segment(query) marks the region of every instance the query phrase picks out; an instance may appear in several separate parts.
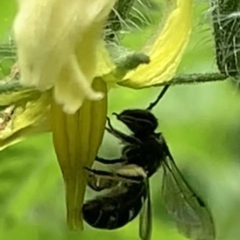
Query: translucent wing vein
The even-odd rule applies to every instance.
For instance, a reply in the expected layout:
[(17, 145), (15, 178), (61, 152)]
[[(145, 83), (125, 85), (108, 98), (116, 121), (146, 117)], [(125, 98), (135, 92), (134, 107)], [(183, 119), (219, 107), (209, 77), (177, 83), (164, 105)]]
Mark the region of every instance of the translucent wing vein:
[(215, 230), (214, 225), (211, 214), (206, 205), (196, 193), (192, 189), (188, 184), (181, 174), (176, 165), (172, 157), (171, 156), (163, 162), (164, 177), (163, 175), (163, 185), (162, 192), (165, 205), (169, 213), (171, 214), (175, 221), (178, 229), (182, 233), (187, 237), (196, 240), (211, 240), (215, 239)]

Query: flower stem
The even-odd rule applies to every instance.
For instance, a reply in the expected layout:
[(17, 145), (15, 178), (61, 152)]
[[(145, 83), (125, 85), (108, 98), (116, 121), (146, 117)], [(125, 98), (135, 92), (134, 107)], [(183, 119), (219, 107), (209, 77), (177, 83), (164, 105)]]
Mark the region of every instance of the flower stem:
[(170, 84), (171, 85), (175, 85), (190, 84), (194, 84), (211, 82), (222, 81), (226, 80), (228, 78), (226, 75), (219, 73), (196, 73), (192, 74), (183, 74), (175, 77), (169, 81), (164, 82), (159, 84), (154, 85), (154, 87), (162, 86)]

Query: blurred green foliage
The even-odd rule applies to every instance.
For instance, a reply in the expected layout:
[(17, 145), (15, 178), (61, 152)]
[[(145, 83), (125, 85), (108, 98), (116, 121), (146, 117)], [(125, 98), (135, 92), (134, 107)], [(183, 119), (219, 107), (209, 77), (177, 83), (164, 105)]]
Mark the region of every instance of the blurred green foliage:
[[(164, 98), (159, 104), (154, 111), (160, 122), (159, 130), (164, 133), (176, 162), (186, 178), (208, 203), (213, 213), (217, 228), (217, 240), (238, 240), (240, 235), (240, 217), (239, 213), (240, 197), (239, 177), (240, 169), (240, 150), (239, 146), (240, 134), (240, 96), (237, 84), (226, 81), (201, 85), (178, 86), (171, 88)], [(60, 171), (54, 154), (50, 135), (43, 135), (34, 137), (0, 152), (0, 240), (42, 240), (109, 239), (121, 240), (138, 239), (138, 218), (123, 228), (115, 231), (103, 231), (92, 229), (86, 226), (85, 232), (71, 232), (66, 229), (64, 198), (64, 187)], [(179, 69), (179, 73), (209, 72), (216, 71), (214, 49), (208, 17), (206, 13), (208, 6), (203, 2), (197, 0), (194, 27), (191, 41)], [(154, 218), (153, 223), (153, 239), (181, 240), (185, 238), (177, 233), (172, 220), (166, 213), (161, 197), (161, 170), (152, 179), (152, 191)], [(109, 117), (113, 111), (118, 112), (126, 108), (146, 107), (150, 101), (154, 100), (160, 90), (156, 88), (136, 91), (125, 88), (115, 88), (109, 92)], [(153, 19), (151, 25), (140, 30), (134, 30), (123, 38), (122, 42), (128, 47), (136, 49), (155, 32), (158, 15), (157, 11), (152, 12)], [(109, 158), (119, 154), (119, 143), (106, 133), (99, 155)], [(0, 10), (0, 35), (9, 26), (4, 19), (2, 13), (10, 20), (13, 15), (13, 3), (8, 0), (8, 5), (4, 5), (7, 0), (2, 0)], [(114, 124), (121, 129), (126, 129), (113, 119)], [(88, 197), (92, 197), (92, 192), (88, 191)]]
[(0, 36), (7, 36), (9, 35), (5, 33), (10, 29), (14, 16), (16, 12), (16, 1), (12, 0), (1, 0), (0, 5)]

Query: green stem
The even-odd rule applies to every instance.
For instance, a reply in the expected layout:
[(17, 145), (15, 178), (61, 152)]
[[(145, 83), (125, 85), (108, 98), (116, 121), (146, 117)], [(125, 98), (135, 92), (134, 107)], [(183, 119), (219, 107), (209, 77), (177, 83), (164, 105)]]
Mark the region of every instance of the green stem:
[(172, 80), (158, 84), (152, 86), (156, 87), (170, 84), (173, 85), (192, 84), (205, 83), (210, 82), (223, 81), (227, 79), (228, 78), (226, 75), (219, 73), (196, 73), (192, 74), (184, 74), (174, 77)]
[[(173, 85), (192, 84), (205, 83), (210, 82), (223, 81), (227, 79), (227, 78), (228, 77), (223, 74), (217, 73), (208, 73), (202, 74), (204, 73), (201, 73), (197, 74), (184, 74), (174, 77), (171, 81), (167, 81), (162, 83), (151, 86), (149, 87), (157, 87), (166, 85), (170, 84)], [(31, 88), (27, 88), (20, 85), (19, 81), (14, 81), (7, 82), (1, 83), (0, 81), (0, 94), (15, 92), (25, 89), (29, 89)], [(31, 90), (35, 91), (37, 90), (33, 89)]]

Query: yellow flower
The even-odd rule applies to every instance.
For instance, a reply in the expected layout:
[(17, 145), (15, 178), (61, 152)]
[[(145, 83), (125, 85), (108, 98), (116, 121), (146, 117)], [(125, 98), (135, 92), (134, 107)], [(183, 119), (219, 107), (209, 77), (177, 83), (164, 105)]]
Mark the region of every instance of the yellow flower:
[[(145, 47), (143, 53), (126, 52), (123, 48), (113, 44), (108, 45), (108, 50), (100, 39), (100, 35), (106, 18), (115, 1), (111, 0), (71, 0), (67, 2), (60, 0), (19, 0), (19, 11), (14, 24), (14, 30), (18, 54), (18, 60), (21, 73), (21, 82), (29, 86), (34, 86), (38, 89), (45, 90), (53, 87), (54, 100), (51, 96), (51, 91), (43, 92), (41, 97), (34, 98), (36, 90), (29, 90), (27, 98), (24, 91), (15, 99), (16, 93), (9, 93), (9, 97), (5, 99), (8, 104), (14, 104), (15, 109), (21, 109), (21, 96), (27, 102), (31, 102), (30, 107), (39, 109), (31, 116), (31, 111), (27, 111), (27, 104), (24, 104), (23, 115), (16, 115), (17, 111), (13, 113), (13, 125), (7, 133), (8, 138), (0, 139), (0, 148), (9, 145), (11, 141), (17, 141), (25, 134), (31, 133), (40, 120), (44, 122), (44, 131), (50, 130), (53, 134), (53, 142), (66, 187), (67, 222), (71, 229), (82, 228), (81, 210), (86, 184), (86, 173), (83, 166), (91, 167), (100, 146), (102, 140), (107, 111), (107, 90), (112, 83), (131, 88), (142, 88), (169, 82), (174, 75), (180, 62), (191, 33), (193, 0), (176, 0), (176, 3), (166, 19), (165, 26), (155, 39), (152, 45)], [(50, 106), (50, 118), (44, 118), (47, 114), (40, 110), (45, 110)], [(91, 88), (92, 81), (96, 92)], [(102, 98), (104, 92), (106, 97)], [(63, 104), (63, 109), (59, 104)], [(66, 113), (75, 113), (70, 115)]]
[[(103, 137), (106, 119), (107, 109), (107, 99), (106, 97), (99, 101), (85, 101), (80, 110), (71, 115), (65, 114), (60, 107), (55, 101), (52, 101), (51, 108), (51, 124), (53, 135), (53, 141), (59, 164), (61, 168), (65, 184), (66, 192), (66, 196), (67, 218), (68, 226), (72, 229), (82, 228), (82, 221), (81, 210), (87, 181), (84, 167), (91, 167), (92, 164), (96, 156)], [(93, 85), (97, 90), (107, 93), (106, 83), (100, 79), (95, 78)]]
[(180, 62), (183, 54), (188, 42), (191, 32), (192, 22), (193, 0), (176, 0), (176, 6), (173, 10), (169, 15), (167, 19), (163, 29), (160, 34), (153, 43), (151, 47), (147, 46), (144, 47), (143, 52), (150, 57), (150, 64), (146, 65), (141, 65), (135, 70), (130, 71), (119, 83), (119, 85), (134, 88), (142, 88), (151, 86), (169, 81), (173, 78)]
[[(91, 87), (93, 80), (96, 75), (97, 61), (97, 51), (101, 42), (101, 35), (105, 21), (116, 0), (72, 0), (68, 1), (60, 0), (18, 0), (19, 9), (14, 24), (14, 34), (17, 48), (18, 64), (21, 75), (20, 82), (26, 86), (32, 86), (39, 90), (44, 91), (52, 88), (54, 99), (51, 103), (50, 114), (50, 120), (51, 124), (47, 124), (53, 133), (53, 142), (66, 187), (67, 222), (71, 229), (82, 228), (81, 208), (86, 184), (86, 175), (84, 171), (84, 166), (91, 166), (97, 153), (103, 136), (107, 107), (106, 97), (102, 98), (106, 92), (106, 84), (100, 79), (95, 79), (94, 83), (97, 92)], [(6, 129), (16, 136), (20, 140), (21, 136), (20, 126), (25, 128), (26, 134), (33, 124), (27, 120), (27, 124), (18, 124), (14, 129), (8, 124)], [(15, 109), (21, 108), (18, 101)], [(24, 117), (29, 112), (24, 108)], [(5, 138), (2, 143), (10, 144)], [(42, 103), (41, 98), (35, 102)], [(49, 95), (48, 91), (41, 95)], [(101, 100), (96, 102), (87, 100)], [(12, 115), (16, 116), (16, 110)], [(34, 120), (38, 119), (34, 116)]]
[(82, 0), (73, 0), (69, 1), (59, 0), (50, 0), (46, 1), (38, 0), (18, 0), (19, 8), (14, 24), (14, 31), (15, 39), (18, 51), (18, 62), (21, 73), (21, 83), (27, 86), (33, 86), (40, 90), (46, 90), (54, 87), (54, 96), (56, 101), (63, 105), (63, 109), (68, 113), (74, 113), (79, 109), (85, 98), (92, 100), (100, 100), (103, 96), (103, 93), (94, 91), (91, 87), (93, 79), (96, 74), (96, 53), (105, 20), (114, 4), (116, 0), (94, 0), (90, 1)]

